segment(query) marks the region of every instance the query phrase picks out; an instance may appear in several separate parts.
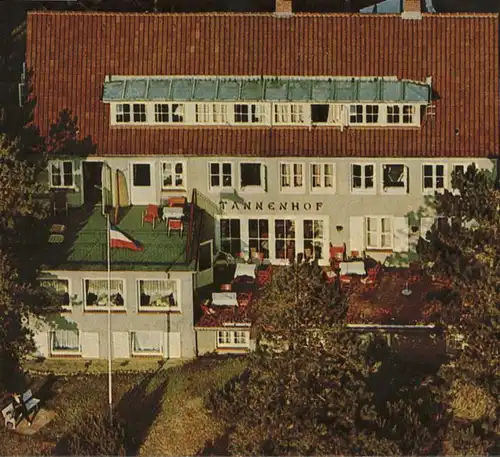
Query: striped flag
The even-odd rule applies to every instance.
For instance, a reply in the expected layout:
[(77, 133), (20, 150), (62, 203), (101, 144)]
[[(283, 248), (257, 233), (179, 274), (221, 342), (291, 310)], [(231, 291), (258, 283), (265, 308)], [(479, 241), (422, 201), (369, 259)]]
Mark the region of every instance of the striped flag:
[(110, 230), (110, 248), (123, 248), (132, 250), (137, 251), (143, 251), (144, 247), (137, 242), (131, 239), (124, 234), (115, 227), (111, 225)]

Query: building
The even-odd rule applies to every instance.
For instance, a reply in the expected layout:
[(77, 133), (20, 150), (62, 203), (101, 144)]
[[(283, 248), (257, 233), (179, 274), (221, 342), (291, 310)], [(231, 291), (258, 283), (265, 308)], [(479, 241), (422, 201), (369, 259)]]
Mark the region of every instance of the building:
[[(161, 204), (171, 197), (184, 197), (207, 217), (203, 237), (188, 233), (187, 249), (199, 253), (198, 246), (213, 239), (214, 251), (265, 257), (274, 265), (283, 265), (301, 252), (327, 266), (330, 246), (346, 246), (348, 254), (365, 252), (375, 259), (394, 265), (405, 265), (415, 256), (414, 245), (436, 217), (427, 203), (432, 193), (451, 187), (451, 171), (474, 162), (478, 167), (495, 171), (498, 154), (498, 16), (493, 14), (431, 14), (420, 12), (419, 2), (406, 1), (402, 14), (294, 14), (289, 1), (278, 1), (275, 14), (142, 14), (33, 12), (28, 14), (27, 68), (33, 72), (32, 83), (37, 102), (34, 117), (44, 135), (64, 108), (77, 115), (80, 138), (89, 137), (97, 149), (88, 157), (53, 158), (48, 166), (50, 187), (67, 190), (70, 206), (84, 206), (96, 187), (105, 188), (111, 206), (130, 206), (130, 213), (148, 204)], [(155, 274), (139, 270), (142, 278), (175, 276), (187, 302), (180, 314), (167, 313), (187, 354), (207, 352), (218, 347), (218, 332), (239, 332), (238, 328), (210, 329), (194, 344), (192, 305), (197, 288), (211, 281), (212, 269), (201, 275), (199, 264), (189, 257), (187, 266), (170, 268), (158, 260)], [(116, 332), (126, 333), (165, 325), (162, 320), (138, 313), (137, 274), (120, 273), (127, 291), (128, 311), (116, 317)], [(81, 297), (85, 281), (95, 276), (81, 269), (81, 260), (76, 259), (71, 270), (63, 262), (46, 270), (56, 277), (71, 277), (71, 294)], [(105, 317), (89, 315), (72, 311), (71, 317), (91, 332), (105, 323)], [(194, 192), (200, 202), (191, 201)]]

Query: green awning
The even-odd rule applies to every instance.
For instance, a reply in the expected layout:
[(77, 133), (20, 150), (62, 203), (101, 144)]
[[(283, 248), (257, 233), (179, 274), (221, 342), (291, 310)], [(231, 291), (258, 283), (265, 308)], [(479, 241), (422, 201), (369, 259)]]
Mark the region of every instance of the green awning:
[(103, 101), (107, 102), (126, 101), (233, 101), (249, 102), (254, 101), (299, 102), (324, 103), (331, 102), (407, 102), (428, 103), (431, 97), (431, 86), (426, 82), (419, 82), (407, 80), (398, 80), (392, 77), (360, 78), (333, 77), (329, 78), (307, 77), (157, 77), (114, 77), (104, 82)]

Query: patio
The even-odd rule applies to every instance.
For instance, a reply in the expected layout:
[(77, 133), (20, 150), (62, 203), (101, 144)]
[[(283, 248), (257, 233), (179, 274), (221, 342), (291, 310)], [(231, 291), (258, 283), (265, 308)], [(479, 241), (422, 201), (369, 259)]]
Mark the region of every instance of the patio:
[[(186, 245), (188, 238), (186, 231), (182, 236), (177, 232), (173, 232), (169, 235), (164, 222), (157, 223), (154, 228), (152, 224), (146, 223), (142, 227), (142, 214), (145, 209), (144, 205), (126, 208), (121, 208), (119, 220), (117, 226), (120, 231), (143, 247), (143, 251), (137, 251), (121, 248), (114, 248), (110, 250), (112, 267), (127, 270), (163, 270), (167, 268), (184, 270), (193, 268), (193, 262), (186, 258)], [(83, 206), (78, 208), (70, 208), (67, 215), (51, 222), (65, 226), (60, 242), (47, 243), (41, 254), (43, 259), (44, 268), (99, 270), (105, 270), (107, 266), (107, 244), (106, 219), (102, 214), (100, 205), (92, 208)]]
[(352, 276), (348, 298), (349, 307), (348, 314), (348, 322), (352, 324), (373, 324), (396, 325), (433, 324), (439, 317), (441, 306), (438, 300), (445, 299), (450, 293), (450, 287), (444, 282), (423, 274), (417, 274), (409, 268), (383, 268), (379, 274), (377, 281), (373, 284), (363, 284), (360, 277)]

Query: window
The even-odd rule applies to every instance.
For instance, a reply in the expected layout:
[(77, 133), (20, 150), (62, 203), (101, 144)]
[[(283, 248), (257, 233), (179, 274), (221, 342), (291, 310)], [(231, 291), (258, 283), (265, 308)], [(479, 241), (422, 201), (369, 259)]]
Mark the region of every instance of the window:
[(278, 104), (273, 104), (273, 114), (274, 112), (273, 122), (277, 124), (300, 124), (305, 122), (304, 109), (304, 105), (294, 104)]
[(335, 182), (335, 168), (334, 164), (328, 163), (313, 163), (310, 168), (311, 174), (311, 190), (319, 192), (320, 191), (325, 191), (334, 192), (335, 188), (334, 186)]
[[(107, 308), (108, 304), (108, 279), (89, 279), (84, 280), (85, 308)], [(111, 307), (125, 309), (124, 304), (124, 287), (123, 280), (113, 279), (111, 281)]]
[(146, 122), (146, 105), (144, 104), (133, 104), (133, 118), (134, 122)]
[(304, 185), (303, 164), (297, 163), (282, 163), (280, 166), (280, 182), (281, 190), (299, 189), (303, 189)]
[(185, 104), (169, 103), (157, 103), (154, 105), (155, 117), (155, 123), (183, 123), (184, 119)]
[(242, 191), (246, 188), (257, 188), (264, 189), (265, 185), (264, 172), (264, 166), (259, 163), (240, 163), (240, 184)]
[(226, 348), (230, 347), (239, 348), (249, 348), (250, 335), (249, 331), (239, 331), (227, 330), (223, 331), (217, 331), (217, 348)]
[(323, 258), (324, 234), (324, 222), (321, 220), (307, 219), (303, 221), (304, 253), (304, 258), (310, 258), (319, 259)]
[(416, 111), (416, 110), (415, 106), (409, 105), (403, 105), (403, 114), (402, 118), (404, 124), (409, 124), (414, 123), (414, 118)]
[(69, 308), (70, 306), (69, 281), (66, 279), (40, 279), (40, 287), (44, 288), (50, 295), (56, 305), (65, 308)]
[(407, 192), (407, 178), (408, 180), (407, 171), (407, 167), (401, 164), (383, 164), (383, 191), (387, 193), (403, 193)]
[(151, 186), (151, 175), (150, 168), (151, 168), (150, 164), (133, 164), (133, 187), (147, 187)]
[(452, 169), (452, 173), (450, 183), (454, 190), (455, 190), (455, 194), (458, 192), (455, 180), (459, 177), (463, 180), (465, 176), (469, 165), (467, 164), (455, 164)]
[(291, 260), (295, 259), (295, 221), (287, 219), (275, 219), (275, 246), (276, 258), (286, 260), (286, 259)]
[(163, 333), (158, 331), (135, 331), (137, 332), (132, 332), (131, 337), (132, 355), (163, 355)]
[(377, 105), (366, 105), (366, 123), (377, 123), (379, 120), (379, 106)]
[(387, 117), (387, 124), (415, 124), (418, 120), (416, 115), (417, 111), (417, 107), (414, 105), (387, 105), (386, 109)]
[(393, 234), (392, 223), (392, 219), (388, 217), (366, 217), (366, 244), (368, 249), (391, 249), (392, 247)]
[(185, 179), (185, 166), (183, 162), (162, 162), (162, 189), (171, 188), (186, 188)]
[(249, 219), (248, 223), (249, 233), (249, 243), (250, 253), (262, 253), (263, 258), (269, 258), (269, 221), (266, 219)]
[(130, 110), (130, 104), (117, 104), (116, 107), (116, 122), (119, 123), (128, 123), (131, 121)]
[(221, 246), (222, 251), (229, 253), (236, 258), (241, 251), (241, 240), (240, 219), (221, 219), (220, 222)]
[(180, 306), (178, 295), (178, 282), (174, 280), (138, 280), (139, 302), (139, 310), (168, 310), (181, 307)]
[(79, 332), (76, 330), (56, 330), (51, 332), (51, 354), (78, 354), (81, 352), (80, 343)]
[(67, 161), (53, 160), (49, 162), (49, 172), (50, 186), (53, 188), (72, 188), (74, 185), (74, 180), (73, 161)]
[(234, 104), (234, 123), (251, 123), (249, 124), (257, 123), (261, 124), (269, 122), (267, 120), (266, 105), (262, 104)]
[(211, 189), (216, 188), (229, 188), (233, 187), (232, 168), (232, 163), (222, 162), (224, 163), (209, 163), (209, 186)]
[(374, 165), (372, 164), (365, 165), (359, 164), (352, 164), (351, 167), (351, 189), (353, 192), (374, 191)]
[(195, 117), (196, 123), (203, 123), (224, 124), (228, 123), (227, 112), (227, 106), (223, 104), (197, 103), (195, 106)]
[(432, 193), (432, 192), (444, 189), (445, 185), (445, 165), (441, 164), (423, 164), (423, 189), (424, 193)]
[(387, 123), (392, 124), (398, 124), (400, 121), (400, 107), (397, 105), (388, 105), (387, 108)]
[(356, 123), (363, 123), (363, 105), (350, 105), (349, 110), (350, 114), (349, 119), (351, 124)]

